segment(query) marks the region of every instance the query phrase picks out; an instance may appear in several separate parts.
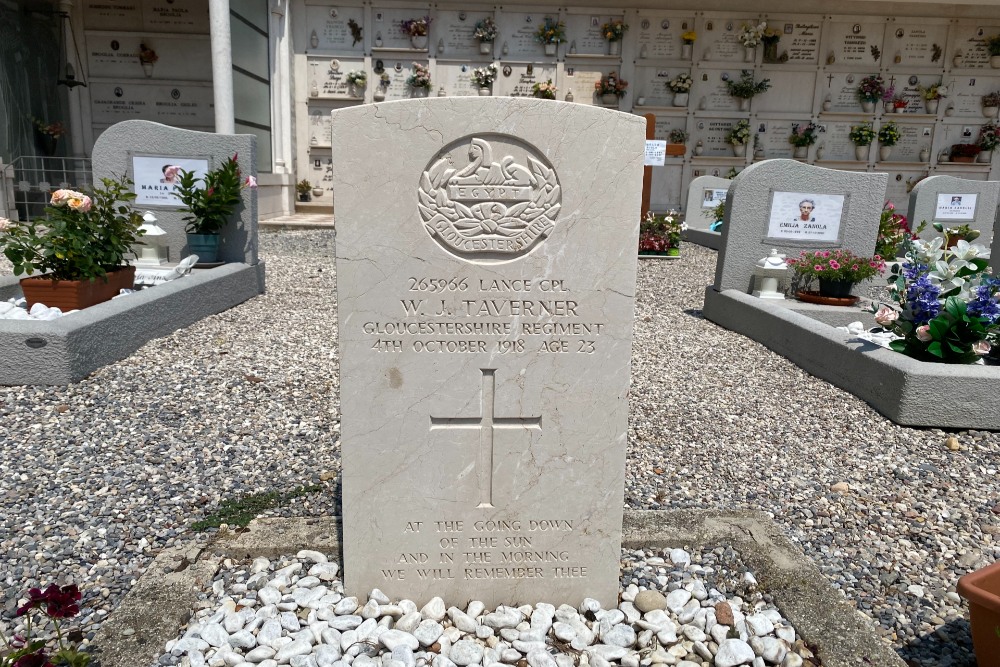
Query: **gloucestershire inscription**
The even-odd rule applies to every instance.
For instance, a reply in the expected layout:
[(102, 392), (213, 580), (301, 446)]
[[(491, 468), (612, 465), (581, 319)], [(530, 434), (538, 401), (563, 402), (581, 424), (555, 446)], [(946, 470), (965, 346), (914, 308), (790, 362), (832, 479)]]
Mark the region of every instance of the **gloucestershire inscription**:
[(421, 176), (418, 194), (418, 209), (426, 230), (446, 250), (466, 259), (502, 261), (517, 258), (529, 252), (551, 232), (561, 205), (561, 192), (555, 170), (545, 163), (541, 154), (514, 138), (495, 135), (488, 138), (480, 137), (465, 138), (445, 148)]

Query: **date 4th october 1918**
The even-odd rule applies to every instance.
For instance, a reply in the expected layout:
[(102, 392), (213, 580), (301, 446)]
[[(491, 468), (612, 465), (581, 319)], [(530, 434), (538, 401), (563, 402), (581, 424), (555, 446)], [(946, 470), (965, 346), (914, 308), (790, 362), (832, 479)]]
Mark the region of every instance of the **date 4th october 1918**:
[[(414, 352), (461, 353), (485, 353), (493, 351), (502, 354), (527, 352), (525, 341), (521, 339), (488, 341), (484, 340), (419, 340), (407, 341)], [(550, 339), (541, 342), (537, 351), (544, 353), (572, 353), (593, 354), (596, 350), (595, 341), (585, 340)], [(404, 352), (404, 340), (377, 338), (370, 347), (377, 352)]]

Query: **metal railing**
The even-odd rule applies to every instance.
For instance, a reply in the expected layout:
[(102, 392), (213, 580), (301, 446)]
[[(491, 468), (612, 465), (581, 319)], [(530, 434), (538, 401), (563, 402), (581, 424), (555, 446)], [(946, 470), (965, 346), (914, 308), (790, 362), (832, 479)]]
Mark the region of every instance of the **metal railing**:
[(20, 156), (8, 164), (0, 162), (0, 216), (26, 221), (44, 216), (44, 208), (48, 204), (51, 192), (61, 188), (83, 189), (90, 190), (93, 186), (92, 163), (91, 158)]

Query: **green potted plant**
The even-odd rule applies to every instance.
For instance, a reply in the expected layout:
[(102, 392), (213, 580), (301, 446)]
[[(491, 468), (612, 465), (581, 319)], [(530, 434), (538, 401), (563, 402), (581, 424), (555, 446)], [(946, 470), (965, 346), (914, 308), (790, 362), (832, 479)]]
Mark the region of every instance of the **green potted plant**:
[[(182, 218), (186, 223), (189, 249), (200, 257), (201, 262), (209, 263), (217, 261), (220, 233), (228, 223), (237, 206), (241, 203), (243, 188), (257, 188), (255, 176), (243, 177), (237, 162), (238, 155), (233, 155), (220, 166), (207, 172), (203, 178), (197, 179), (194, 172), (181, 169), (175, 193), (184, 205), (189, 214)], [(200, 179), (202, 185), (197, 184)]]
[(742, 157), (746, 155), (746, 147), (749, 142), (751, 135), (749, 121), (745, 119), (741, 119), (734, 124), (727, 133), (724, 140), (731, 145), (735, 156)]
[(546, 16), (544, 20), (535, 33), (535, 40), (544, 45), (544, 51), (545, 55), (554, 56), (559, 43), (565, 40), (565, 24), (555, 19)]
[(996, 35), (993, 35), (985, 39), (985, 44), (990, 56), (990, 67), (996, 69), (1000, 68), (1000, 34)]
[(988, 274), (987, 248), (962, 239), (946, 249), (941, 236), (925, 241), (918, 239), (907, 242), (906, 262), (901, 265), (894, 264), (887, 285), (897, 306), (891, 309), (873, 308), (876, 312), (876, 322), (900, 338), (889, 343), (891, 349), (923, 361), (962, 364), (974, 363), (989, 353), (1000, 335), (1000, 306), (997, 302), (1000, 280)]
[(881, 125), (877, 133), (877, 137), (880, 144), (879, 153), (880, 160), (885, 161), (891, 156), (891, 149), (901, 139), (901, 132), (897, 124), (892, 120)]
[(629, 27), (622, 19), (613, 19), (607, 23), (603, 24), (601, 28), (602, 33), (609, 46), (608, 54), (613, 56), (621, 54), (621, 44), (626, 32), (628, 31)]
[(309, 180), (303, 179), (296, 184), (296, 190), (300, 202), (307, 202), (311, 201), (311, 192), (312, 186)]
[(492, 51), (492, 45), (499, 32), (498, 27), (492, 17), (487, 17), (475, 23), (473, 36), (480, 44), (480, 53), (483, 55), (489, 55)]
[(767, 91), (771, 86), (770, 80), (767, 77), (757, 82), (754, 78), (753, 72), (749, 70), (742, 70), (738, 80), (726, 79), (725, 83), (729, 94), (734, 97), (740, 99), (740, 110), (745, 111), (749, 110), (749, 103), (752, 98)]
[(958, 580), (957, 591), (968, 600), (971, 631), (978, 667), (1000, 667), (1000, 560), (986, 567), (963, 576)]
[(617, 105), (619, 101), (627, 92), (628, 82), (621, 78), (614, 72), (610, 72), (602, 77), (595, 85), (596, 94), (600, 97), (603, 104), (610, 105)]
[(814, 144), (817, 139), (818, 126), (811, 122), (807, 124), (803, 125), (796, 123), (792, 125), (792, 132), (789, 137), (789, 141), (794, 147), (793, 157), (800, 159), (804, 159), (808, 157), (808, 147)]
[(668, 134), (668, 142), (666, 148), (666, 154), (669, 156), (683, 156), (686, 151), (685, 143), (689, 136), (685, 130), (680, 128), (672, 128)]
[(855, 159), (859, 161), (868, 161), (869, 147), (876, 137), (876, 133), (871, 122), (868, 122), (852, 126), (849, 135), (850, 140), (855, 144)]
[[(0, 218), (0, 248), (13, 265), (14, 276), (27, 275), (21, 282), (22, 291), (29, 304), (40, 303), (65, 310), (80, 309), (108, 300), (119, 293), (121, 288), (131, 288), (135, 270), (125, 259), (143, 234), (139, 228), (143, 223), (141, 216), (131, 206), (136, 196), (131, 190), (132, 181), (124, 177), (118, 180), (102, 179), (103, 187), (95, 188), (90, 195), (67, 189), (56, 190), (51, 196), (44, 218), (23, 222), (12, 222)], [(36, 278), (32, 277), (36, 272), (46, 274)]]
[[(789, 259), (785, 261), (800, 279), (800, 284), (806, 284), (815, 278), (819, 283), (818, 297), (851, 301), (851, 304), (843, 303), (833, 303), (829, 305), (851, 305), (859, 299), (850, 295), (854, 284), (883, 273), (886, 265), (879, 255), (869, 258), (860, 257), (845, 249), (832, 250), (802, 251), (798, 259)], [(808, 297), (815, 297), (816, 293), (804, 292)]]

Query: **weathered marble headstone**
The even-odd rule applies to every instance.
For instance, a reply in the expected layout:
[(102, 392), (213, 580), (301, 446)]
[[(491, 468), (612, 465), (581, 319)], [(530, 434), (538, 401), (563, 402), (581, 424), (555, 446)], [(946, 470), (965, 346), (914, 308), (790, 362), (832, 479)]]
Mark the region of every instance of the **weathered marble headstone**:
[(935, 222), (941, 222), (945, 228), (967, 224), (982, 234), (975, 242), (990, 247), (994, 234), (994, 228), (997, 223), (997, 208), (1000, 197), (1000, 182), (963, 179), (945, 175), (935, 175), (922, 180), (915, 185), (910, 193), (907, 217), (913, 229), (924, 219), (928, 223), (921, 235), (924, 239), (942, 236), (930, 225)]
[(709, 175), (693, 178), (688, 188), (687, 199), (685, 211), (685, 220), (689, 229), (707, 230), (714, 221), (713, 211), (720, 201), (725, 201), (728, 189), (733, 180)]
[[(790, 257), (797, 257), (801, 251), (842, 248), (862, 256), (872, 256), (874, 250), (888, 174), (849, 172), (811, 166), (792, 160), (764, 160), (750, 166), (735, 177), (729, 190), (726, 218), (722, 230), (722, 245), (717, 263), (714, 289), (719, 290), (734, 289), (748, 293), (753, 289), (753, 271), (755, 264), (773, 248)], [(813, 207), (799, 206), (808, 200)]]
[[(136, 189), (144, 185), (133, 172), (134, 158), (161, 157), (164, 164), (172, 162), (171, 158), (205, 160), (210, 170), (215, 168), (235, 154), (243, 175), (256, 175), (256, 136), (215, 134), (182, 129), (142, 120), (130, 120), (113, 125), (98, 137), (93, 150), (93, 167), (95, 182), (99, 184), (101, 178), (116, 178), (125, 174), (137, 181)], [(219, 261), (240, 262), (255, 266), (258, 262), (258, 237), (257, 198), (254, 190), (244, 189), (242, 193), (243, 204), (237, 207), (232, 221), (220, 232)], [(176, 263), (190, 254), (185, 231), (183, 204), (177, 200), (157, 205), (138, 203), (134, 206), (140, 211), (151, 210), (157, 219), (157, 225), (167, 232), (165, 245), (169, 262)], [(169, 187), (167, 183), (159, 184), (146, 183), (146, 187)]]
[(613, 605), (617, 599), (631, 338), (645, 129), (643, 119), (588, 106), (532, 99), (439, 98), (362, 106), (333, 112), (333, 134), (340, 158), (334, 164), (342, 420), (344, 569), (349, 593), (360, 596), (377, 586), (390, 596), (424, 601), (438, 594), (453, 604), (550, 601), (577, 604), (587, 595)]

